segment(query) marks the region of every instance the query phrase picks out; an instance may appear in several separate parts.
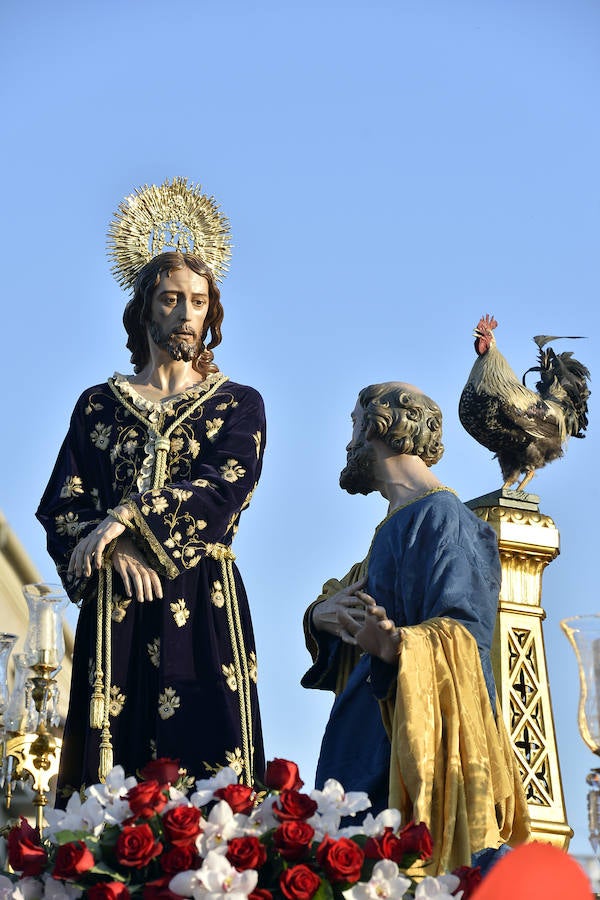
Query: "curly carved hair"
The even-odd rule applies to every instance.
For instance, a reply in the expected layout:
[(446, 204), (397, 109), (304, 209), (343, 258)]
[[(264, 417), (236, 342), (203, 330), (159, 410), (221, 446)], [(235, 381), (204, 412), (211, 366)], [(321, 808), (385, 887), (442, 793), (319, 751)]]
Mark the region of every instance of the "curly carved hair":
[(364, 410), (364, 428), (367, 439), (379, 438), (398, 454), (410, 454), (419, 456), (429, 468), (439, 461), (444, 451), (442, 440), (442, 413), (438, 405), (426, 395), (409, 389), (405, 384), (394, 382), (388, 382), (368, 386), (359, 393), (359, 401)]
[[(197, 255), (168, 252), (154, 257), (140, 270), (134, 284), (134, 292), (124, 311), (123, 321), (128, 337), (126, 345), (131, 352), (131, 361), (136, 373), (140, 372), (148, 362), (150, 355), (147, 331), (147, 325), (151, 317), (151, 301), (162, 274), (186, 266), (195, 273), (203, 276), (207, 279), (209, 288), (209, 306), (202, 333), (202, 349), (193, 361), (193, 368), (204, 376), (211, 372), (215, 372), (219, 369), (213, 362), (212, 348), (218, 346), (222, 340), (221, 329), (224, 313), (220, 298), (220, 292), (211, 270)], [(204, 349), (204, 342), (210, 330), (210, 341)]]

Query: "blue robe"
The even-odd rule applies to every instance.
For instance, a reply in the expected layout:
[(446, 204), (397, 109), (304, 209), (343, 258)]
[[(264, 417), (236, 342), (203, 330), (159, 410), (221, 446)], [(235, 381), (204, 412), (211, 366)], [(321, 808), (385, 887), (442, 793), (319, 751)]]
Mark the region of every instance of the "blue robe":
[[(110, 681), (110, 721), (115, 761), (132, 775), (155, 755), (177, 758), (198, 779), (230, 763), (247, 782), (263, 772), (264, 758), (256, 682), (256, 658), (250, 613), (244, 587), (229, 550), (241, 511), (248, 506), (260, 474), (265, 443), (264, 406), (255, 389), (231, 382), (218, 372), (178, 396), (154, 403), (144, 399), (122, 375), (84, 391), (76, 405), (68, 432), (36, 515), (47, 532), (48, 549), (72, 600), (81, 604), (75, 640), (72, 686), (62, 754), (59, 789), (98, 782), (100, 731), (90, 727), (89, 708), (96, 671), (97, 579), (67, 579), (67, 564), (75, 544), (107, 516), (107, 510), (126, 502), (135, 523), (131, 536), (161, 577), (164, 598), (143, 604), (126, 597), (121, 579), (113, 573), (112, 670)], [(152, 439), (155, 429), (164, 434), (171, 427), (163, 488), (152, 488), (152, 476), (157, 455)]]
[[(480, 520), (449, 490), (441, 489), (391, 513), (377, 529), (366, 562), (368, 581), (365, 589), (399, 626), (415, 625), (436, 617), (450, 617), (462, 623), (476, 639), (492, 708), (495, 703), (495, 689), (490, 656), (500, 588), (501, 572), (496, 537), (491, 527)], [(383, 725), (378, 701), (395, 688), (396, 669), (367, 654), (358, 657), (343, 688), (336, 697), (323, 739), (316, 773), (316, 786), (320, 789), (328, 778), (335, 778), (348, 790), (368, 792), (374, 814), (388, 805), (388, 781), (390, 758), (390, 742)], [(304, 687), (335, 689), (340, 667), (349, 650), (339, 639), (310, 627), (310, 608), (306, 618), (308, 644), (315, 662), (301, 681)], [(354, 580), (358, 573), (356, 569), (349, 580)]]

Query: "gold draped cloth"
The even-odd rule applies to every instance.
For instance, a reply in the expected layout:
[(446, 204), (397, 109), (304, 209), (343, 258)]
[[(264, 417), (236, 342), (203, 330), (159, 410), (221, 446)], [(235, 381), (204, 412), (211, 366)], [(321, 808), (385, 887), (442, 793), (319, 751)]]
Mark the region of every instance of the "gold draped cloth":
[(525, 842), (530, 836), (529, 816), (518, 767), (500, 712), (495, 716), (491, 708), (475, 639), (460, 623), (448, 618), (436, 618), (418, 625), (403, 628), (395, 695), (380, 702), (383, 719), (392, 743), (389, 806), (400, 810), (403, 821), (426, 822), (433, 838), (434, 857), (423, 872), (430, 874), (451, 871), (459, 865), (470, 865), (473, 852), (507, 843), (513, 845)]

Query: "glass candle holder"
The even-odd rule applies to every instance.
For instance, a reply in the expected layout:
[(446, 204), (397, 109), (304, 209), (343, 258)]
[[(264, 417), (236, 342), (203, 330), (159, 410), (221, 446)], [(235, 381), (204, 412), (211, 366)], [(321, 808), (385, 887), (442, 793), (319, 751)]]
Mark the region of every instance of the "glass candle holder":
[(23, 592), (28, 606), (29, 623), (23, 651), (32, 667), (42, 667), (47, 670), (54, 670), (59, 667), (65, 652), (63, 632), (63, 613), (69, 601), (67, 596), (60, 585), (39, 583), (23, 585)]
[(8, 677), (8, 664), (10, 655), (15, 643), (19, 639), (17, 635), (0, 631), (0, 720), (1, 720), (9, 702)]

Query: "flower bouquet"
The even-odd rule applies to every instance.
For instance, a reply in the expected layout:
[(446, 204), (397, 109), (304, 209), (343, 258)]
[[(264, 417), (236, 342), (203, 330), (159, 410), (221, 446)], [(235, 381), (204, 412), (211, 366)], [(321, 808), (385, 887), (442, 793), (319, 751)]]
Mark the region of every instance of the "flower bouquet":
[(85, 895), (90, 900), (125, 900), (136, 895), (141, 900), (315, 900), (425, 900), (429, 898), (466, 900), (480, 879), (479, 869), (462, 868), (451, 874), (417, 880), (407, 875), (406, 870), (432, 855), (431, 837), (425, 825), (413, 823), (400, 827), (400, 812), (389, 808), (374, 817), (368, 812), (360, 826), (342, 824), (371, 807), (366, 793), (346, 792), (338, 782), (330, 779), (322, 789), (303, 794), (297, 764), (278, 758), (268, 764), (263, 784), (250, 787), (239, 783), (235, 771), (225, 767), (210, 779), (195, 782), (195, 791), (176, 761), (161, 758), (150, 762), (136, 777), (125, 777), (122, 767), (114, 767), (104, 784), (97, 784), (71, 796), (65, 810), (47, 810), (43, 837), (24, 820), (6, 828), (9, 870), (0, 876), (0, 899), (33, 900), (74, 900)]

